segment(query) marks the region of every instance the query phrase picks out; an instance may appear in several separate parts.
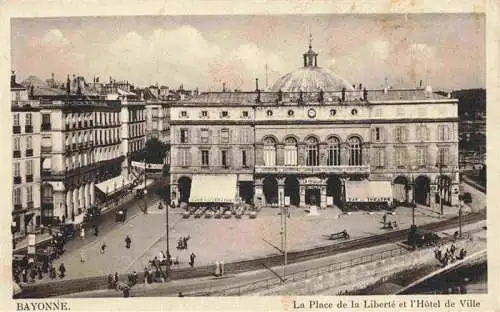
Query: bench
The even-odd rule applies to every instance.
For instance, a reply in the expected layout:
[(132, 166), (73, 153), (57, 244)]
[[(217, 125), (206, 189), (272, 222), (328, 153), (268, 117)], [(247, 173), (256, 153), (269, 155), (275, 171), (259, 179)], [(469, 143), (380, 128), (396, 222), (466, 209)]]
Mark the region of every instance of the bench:
[(346, 230), (340, 232), (331, 234), (330, 235), (329, 239), (331, 240), (342, 239), (349, 239), (350, 237)]

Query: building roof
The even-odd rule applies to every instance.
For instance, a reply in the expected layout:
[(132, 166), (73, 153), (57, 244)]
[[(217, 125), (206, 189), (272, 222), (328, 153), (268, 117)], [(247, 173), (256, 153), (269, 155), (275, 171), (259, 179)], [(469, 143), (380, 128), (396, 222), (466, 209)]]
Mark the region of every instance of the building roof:
[[(402, 89), (398, 90), (369, 90), (366, 91), (367, 97), (367, 101), (362, 100), (363, 96), (363, 91), (346, 91), (346, 100), (348, 103), (365, 104), (372, 102), (423, 101), (442, 100), (454, 100), (441, 95), (420, 89)], [(251, 105), (258, 104), (256, 101), (258, 96), (258, 92), (205, 92), (177, 103), (181, 105), (218, 105), (222, 106), (227, 105)], [(282, 104), (296, 104), (302, 95), (304, 103), (319, 103), (320, 96), (320, 92), (301, 92), (285, 92), (281, 92)], [(342, 96), (342, 91), (336, 91), (334, 92), (323, 92), (323, 103), (328, 104), (338, 104)], [(276, 103), (279, 96), (279, 92), (260, 92), (260, 103), (264, 105)]]
[(22, 86), (23, 85), (27, 87), (33, 86), (36, 87), (49, 87), (47, 83), (38, 77), (33, 75), (31, 75), (22, 82)]

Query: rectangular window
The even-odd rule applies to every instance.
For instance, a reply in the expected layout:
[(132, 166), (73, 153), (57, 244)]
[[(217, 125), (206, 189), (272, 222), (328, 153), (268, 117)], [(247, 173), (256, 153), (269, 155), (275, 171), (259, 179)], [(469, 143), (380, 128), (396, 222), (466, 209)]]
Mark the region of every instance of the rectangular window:
[(28, 160), (27, 162), (26, 160), (26, 175), (33, 175), (33, 162), (32, 160)]
[(242, 150), (242, 165), (243, 167), (247, 167), (247, 152), (246, 150)]
[(201, 143), (209, 143), (209, 130), (207, 129), (201, 129), (200, 138)]
[(221, 116), (225, 118), (229, 116), (229, 115), (228, 111), (222, 111), (221, 114)]
[(14, 204), (17, 205), (21, 205), (21, 188), (15, 188), (13, 192), (14, 192)]
[(180, 143), (188, 143), (188, 129), (181, 129), (180, 132)]
[(201, 153), (201, 157), (202, 163), (201, 161), (202, 166), (209, 166), (209, 151), (207, 150), (202, 150)]
[(33, 193), (32, 186), (30, 185), (26, 187), (27, 201), (28, 202), (32, 202), (33, 200)]
[(42, 124), (49, 124), (51, 123), (50, 114), (45, 113), (43, 114), (42, 115)]
[(439, 164), (443, 166), (447, 166), (449, 161), (449, 149), (447, 148), (441, 148), (439, 149), (438, 160)]
[(181, 117), (187, 117), (187, 111), (181, 111)]
[(202, 111), (202, 117), (208, 117), (208, 111)]
[(33, 149), (32, 142), (32, 138), (31, 136), (27, 136), (26, 139), (26, 149), (31, 150), (29, 149)]
[(264, 146), (263, 156), (264, 160), (264, 166), (275, 166), (276, 162), (276, 151), (274, 147), (275, 146)]
[(225, 144), (229, 143), (229, 129), (222, 129), (221, 132), (221, 144)]
[(403, 142), (404, 140), (404, 127), (403, 127), (400, 126), (395, 129), (395, 140), (399, 142)]
[(15, 177), (19, 177), (20, 175), (20, 164), (21, 163), (18, 162), (14, 163), (14, 165), (13, 172)]
[(221, 163), (223, 167), (227, 167), (228, 166), (227, 157), (227, 152), (226, 150), (222, 150), (221, 153)]
[(439, 141), (448, 141), (449, 139), (449, 127), (446, 125), (439, 125), (438, 128), (438, 133)]
[(13, 126), (20, 126), (19, 114), (17, 113), (13, 115)]
[(182, 167), (188, 167), (189, 165), (189, 150), (183, 149), (181, 149), (180, 152), (180, 162)]
[(416, 150), (416, 154), (417, 166), (421, 167), (425, 167), (426, 163), (426, 159), (427, 155), (426, 148), (422, 147), (417, 147)]
[(31, 113), (27, 113), (26, 116), (26, 124), (27, 126), (31, 126), (32, 124), (32, 115)]
[(243, 117), (247, 118), (249, 115), (248, 111), (243, 111), (242, 114)]
[(378, 128), (375, 128), (375, 139), (376, 141), (380, 141), (380, 136), (381, 138), (380, 133), (380, 128), (376, 127)]
[(384, 167), (384, 150), (379, 148), (377, 149), (375, 149), (375, 164), (377, 168), (381, 168)]
[(402, 167), (405, 165), (406, 161), (405, 156), (406, 156), (405, 149), (401, 148), (397, 148), (396, 150), (395, 148), (395, 165), (398, 167)]
[(15, 137), (14, 140), (14, 151), (20, 151), (20, 139), (19, 137)]

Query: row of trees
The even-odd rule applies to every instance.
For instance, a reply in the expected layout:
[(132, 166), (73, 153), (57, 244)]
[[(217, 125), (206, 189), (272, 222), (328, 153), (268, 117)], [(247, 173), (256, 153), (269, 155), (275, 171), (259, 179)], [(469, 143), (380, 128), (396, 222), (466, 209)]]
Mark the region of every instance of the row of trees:
[(145, 149), (132, 155), (131, 158), (132, 161), (144, 161), (144, 160), (148, 163), (154, 163), (158, 164), (163, 163), (168, 151), (168, 145), (162, 142), (156, 138), (152, 138), (147, 141), (145, 145)]

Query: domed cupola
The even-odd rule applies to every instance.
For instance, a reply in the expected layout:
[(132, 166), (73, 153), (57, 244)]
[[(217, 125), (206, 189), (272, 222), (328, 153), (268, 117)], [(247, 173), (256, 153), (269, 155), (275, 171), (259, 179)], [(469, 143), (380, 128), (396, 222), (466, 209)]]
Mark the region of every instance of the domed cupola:
[(352, 91), (354, 90), (351, 84), (345, 79), (331, 71), (318, 66), (318, 54), (312, 48), (312, 38), (310, 35), (309, 42), (309, 50), (303, 54), (303, 67), (298, 69), (283, 76), (274, 83), (270, 90), (272, 92), (277, 92), (281, 90), (283, 92), (319, 92), (320, 90), (325, 91), (341, 91), (343, 88), (347, 91)]

